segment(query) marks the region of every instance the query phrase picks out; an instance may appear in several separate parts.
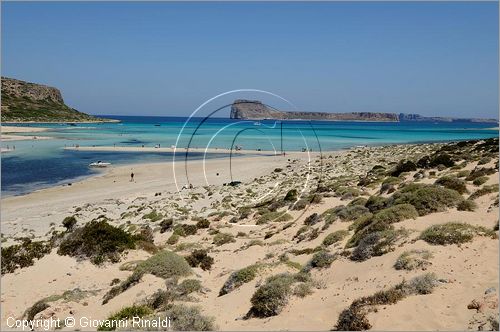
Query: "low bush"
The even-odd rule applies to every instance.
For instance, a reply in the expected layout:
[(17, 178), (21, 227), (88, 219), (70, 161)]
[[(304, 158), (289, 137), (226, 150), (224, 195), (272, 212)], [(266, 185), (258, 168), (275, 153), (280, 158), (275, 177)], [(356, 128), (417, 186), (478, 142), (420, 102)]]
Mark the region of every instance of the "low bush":
[(396, 167), (390, 172), (390, 175), (394, 177), (398, 177), (401, 173), (415, 171), (417, 170), (417, 167), (415, 163), (411, 161), (407, 160), (405, 161), (400, 161)]
[(173, 219), (171, 218), (167, 218), (169, 219), (163, 219), (160, 223), (160, 233), (164, 233), (169, 230), (172, 229), (173, 223)]
[(435, 185), (420, 185), (415, 184), (406, 186), (392, 196), (395, 204), (403, 204), (405, 203), (413, 205), (421, 216), (436, 212), (441, 212), (446, 210), (447, 208), (454, 207), (464, 199), (462, 197), (457, 191), (445, 188)]
[(435, 184), (440, 185), (446, 188), (454, 190), (461, 194), (467, 193), (467, 189), (465, 181), (456, 177), (448, 176), (443, 176), (435, 181)]
[(287, 304), (292, 291), (291, 287), (295, 280), (290, 275), (279, 275), (267, 280), (265, 284), (259, 287), (252, 297), (251, 300), (252, 307), (248, 316), (265, 317), (277, 316)]
[(409, 204), (399, 204), (380, 210), (374, 214), (372, 218), (373, 222), (382, 222), (390, 224), (402, 221), (408, 219), (415, 219), (419, 216), (417, 211), (413, 205)]
[(427, 250), (409, 250), (411, 251), (406, 251), (401, 254), (396, 261), (393, 267), (397, 270), (406, 270), (425, 269), (432, 264), (429, 260), (433, 257), (431, 253)]
[(214, 262), (214, 260), (212, 257), (208, 256), (208, 251), (204, 249), (197, 249), (199, 250), (194, 250), (189, 256), (185, 257), (186, 260), (191, 267), (199, 267), (206, 271), (206, 270), (210, 270)]
[(201, 291), (202, 289), (201, 281), (200, 280), (192, 279), (185, 279), (176, 287), (181, 296), (183, 296), (188, 295), (192, 293)]
[(376, 292), (375, 294), (354, 300), (349, 307), (341, 312), (334, 329), (340, 331), (352, 331), (367, 330), (372, 327), (367, 317), (367, 313), (373, 310), (371, 307), (379, 305), (390, 305), (398, 302), (408, 296), (413, 295), (419, 295), (430, 294), (438, 284), (436, 276), (430, 272), (421, 276), (417, 276), (408, 282), (404, 281), (388, 289)]
[(297, 200), (298, 196), (298, 191), (296, 189), (292, 189), (288, 191), (283, 200), (289, 202), (295, 202)]
[(209, 228), (210, 224), (210, 221), (204, 218), (197, 221), (196, 226), (199, 229), (204, 229)]
[(256, 277), (258, 272), (262, 265), (258, 264), (254, 264), (234, 272), (233, 271), (222, 287), (219, 292), (219, 297), (227, 294), (238, 288), (244, 284), (250, 282)]
[(171, 328), (174, 331), (212, 331), (217, 329), (214, 323), (215, 319), (213, 317), (209, 317), (202, 314), (200, 308), (196, 307), (190, 307), (180, 304), (175, 304), (170, 306), (164, 313), (164, 315), (159, 319), (164, 319), (168, 318), (171, 322), (172, 325)]
[(312, 258), (308, 265), (312, 267), (313, 268), (323, 268), (330, 267), (333, 262), (336, 258), (336, 256), (329, 253), (328, 251), (323, 250), (315, 253)]
[(51, 251), (52, 247), (49, 242), (39, 241), (32, 241), (29, 239), (24, 239), (22, 243), (2, 248), (1, 251), (1, 274), (12, 273), (17, 269), (32, 266), (35, 259), (40, 259)]
[(62, 225), (69, 231), (70, 231), (73, 229), (77, 222), (77, 218), (76, 220), (75, 216), (68, 216), (63, 219)]
[(234, 242), (237, 240), (235, 240), (233, 235), (229, 233), (216, 233), (213, 239), (213, 243), (217, 246), (221, 246), (225, 244)]
[(148, 219), (152, 222), (155, 222), (160, 220), (164, 217), (163, 216), (162, 214), (157, 212), (157, 211), (153, 209), (152, 211), (148, 213), (143, 216), (143, 219)]
[(119, 284), (113, 287), (104, 295), (102, 305), (103, 303), (103, 305), (107, 303), (112, 299), (125, 291), (135, 285), (139, 283), (143, 275), (143, 271), (134, 271), (129, 277)]
[(430, 244), (436, 245), (459, 244), (470, 242), (476, 236), (488, 236), (495, 237), (496, 235), (493, 231), (480, 226), (474, 226), (469, 224), (449, 222), (444, 224), (436, 225), (431, 226), (421, 233), (420, 238)]
[(335, 215), (343, 221), (351, 221), (356, 219), (365, 214), (369, 213), (369, 209), (363, 206), (357, 205), (353, 205), (351, 206), (341, 206), (334, 208), (334, 211)]
[(345, 230), (339, 230), (337, 231), (336, 231), (327, 235), (323, 240), (322, 244), (325, 246), (329, 246), (337, 242), (342, 241), (348, 234), (349, 236), (349, 231)]
[(167, 239), (166, 243), (170, 245), (174, 245), (177, 244), (180, 239), (180, 236), (177, 234), (173, 234)]
[(265, 213), (260, 216), (259, 217), (256, 222), (257, 225), (264, 224), (272, 221), (273, 222), (281, 222), (288, 221), (292, 219), (293, 219), (291, 215), (287, 213), (283, 212), (275, 211), (271, 211)]
[(467, 181), (472, 181), (480, 177), (491, 175), (496, 173), (498, 171), (494, 168), (486, 168), (476, 167), (466, 178)]
[(94, 220), (66, 235), (60, 244), (58, 254), (62, 255), (66, 255), (79, 258), (90, 258), (94, 264), (99, 264), (107, 260), (114, 262), (119, 262), (119, 256), (124, 250), (135, 248), (135, 244), (136, 238), (130, 234), (121, 229), (108, 224), (105, 220), (98, 221)]
[(462, 211), (474, 211), (477, 209), (477, 205), (474, 201), (470, 200), (462, 200), (457, 206), (457, 210)]
[(374, 256), (380, 256), (385, 254), (394, 250), (394, 246), (397, 241), (407, 236), (407, 232), (403, 230), (398, 230), (388, 229), (388, 230), (371, 233), (362, 238), (357, 246), (351, 254), (350, 259), (356, 261), (364, 261)]
[(486, 185), (476, 191), (467, 198), (470, 200), (474, 200), (482, 196), (493, 193), (498, 193), (499, 189), (498, 184), (493, 184), (495, 185)]
[(370, 196), (367, 201), (365, 205), (369, 212), (374, 213), (387, 207), (389, 203), (387, 198), (386, 198), (382, 196)]
[(304, 224), (308, 226), (310, 226), (314, 225), (318, 223), (322, 220), (322, 217), (317, 213), (313, 213), (304, 220)]
[(134, 317), (143, 317), (152, 314), (153, 312), (149, 307), (142, 305), (135, 305), (123, 308), (119, 311), (113, 314), (103, 321), (101, 325), (96, 329), (99, 331), (114, 331), (119, 326), (118, 321), (130, 319)]
[(481, 176), (483, 177), (479, 177), (473, 180), (473, 184), (476, 186), (480, 186), (487, 182), (489, 178), (486, 176)]
[(442, 165), (446, 167), (451, 167), (455, 165), (455, 163), (451, 157), (451, 156), (445, 153), (441, 154), (437, 154), (431, 157), (428, 166), (432, 168), (432, 167), (436, 167), (440, 165)]
[(152, 256), (146, 260), (138, 264), (135, 270), (142, 273), (148, 273), (156, 276), (162, 278), (167, 279), (171, 277), (177, 277), (186, 276), (191, 274), (191, 269), (188, 263), (183, 257), (178, 255), (171, 251), (163, 250)]

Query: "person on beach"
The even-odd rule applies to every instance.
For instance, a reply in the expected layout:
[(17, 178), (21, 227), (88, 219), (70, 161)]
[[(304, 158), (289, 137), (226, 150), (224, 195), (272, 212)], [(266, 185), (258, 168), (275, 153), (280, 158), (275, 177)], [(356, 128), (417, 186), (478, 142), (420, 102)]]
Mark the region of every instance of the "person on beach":
[(130, 181), (130, 182), (134, 182), (134, 173), (132, 172), (130, 176), (131, 176)]

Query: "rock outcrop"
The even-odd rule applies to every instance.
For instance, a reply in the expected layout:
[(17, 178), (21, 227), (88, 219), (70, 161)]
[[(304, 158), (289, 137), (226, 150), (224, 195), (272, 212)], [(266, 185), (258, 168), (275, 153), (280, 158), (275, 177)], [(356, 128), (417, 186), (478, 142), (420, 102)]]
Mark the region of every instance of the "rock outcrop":
[(1, 77), (1, 122), (87, 122), (106, 121), (106, 119), (101, 119), (78, 111), (70, 107), (65, 104), (61, 92), (56, 88), (5, 77)]

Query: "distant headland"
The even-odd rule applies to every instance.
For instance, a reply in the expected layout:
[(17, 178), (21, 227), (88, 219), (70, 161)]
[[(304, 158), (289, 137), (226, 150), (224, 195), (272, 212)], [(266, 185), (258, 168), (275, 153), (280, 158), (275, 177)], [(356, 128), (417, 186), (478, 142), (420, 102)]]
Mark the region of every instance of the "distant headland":
[(350, 121), (396, 122), (471, 122), (492, 123), (497, 124), (499, 120), (493, 119), (470, 118), (468, 119), (448, 117), (426, 117), (418, 114), (367, 112), (332, 113), (322, 112), (279, 111), (268, 106), (257, 100), (247, 100), (239, 99), (234, 101), (231, 107), (230, 118), (235, 119), (263, 120), (265, 119), (288, 120)]
[(56, 88), (5, 77), (1, 77), (1, 81), (2, 85), (1, 90), (1, 121), (4, 122), (118, 122), (114, 120), (100, 118), (80, 112), (70, 107), (65, 104), (61, 92)]

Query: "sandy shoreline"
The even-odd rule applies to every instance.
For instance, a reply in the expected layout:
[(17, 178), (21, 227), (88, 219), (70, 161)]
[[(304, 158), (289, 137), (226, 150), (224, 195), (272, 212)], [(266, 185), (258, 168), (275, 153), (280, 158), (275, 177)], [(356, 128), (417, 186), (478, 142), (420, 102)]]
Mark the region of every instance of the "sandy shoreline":
[[(1, 141), (9, 141), (32, 140), (40, 140), (53, 139), (52, 137), (32, 135), (33, 136), (21, 135), (14, 135), (17, 133), (35, 133), (48, 131), (52, 128), (29, 127), (13, 126), (9, 126), (1, 125)], [(7, 152), (12, 151), (9, 149), (5, 149), (1, 152)]]
[[(169, 152), (178, 154), (181, 155), (187, 151), (192, 152), (212, 154), (213, 153), (230, 154), (232, 151), (232, 154), (236, 154), (269, 155), (279, 155), (281, 151), (263, 150), (232, 150), (225, 148), (199, 148), (193, 147), (188, 150), (185, 148), (161, 147), (158, 148), (154, 147), (149, 147), (109, 146), (82, 146), (76, 147), (64, 147), (65, 150), (83, 151), (87, 151), (128, 152)], [(291, 152), (292, 156), (301, 152)], [(301, 154), (307, 154), (305, 151)]]

